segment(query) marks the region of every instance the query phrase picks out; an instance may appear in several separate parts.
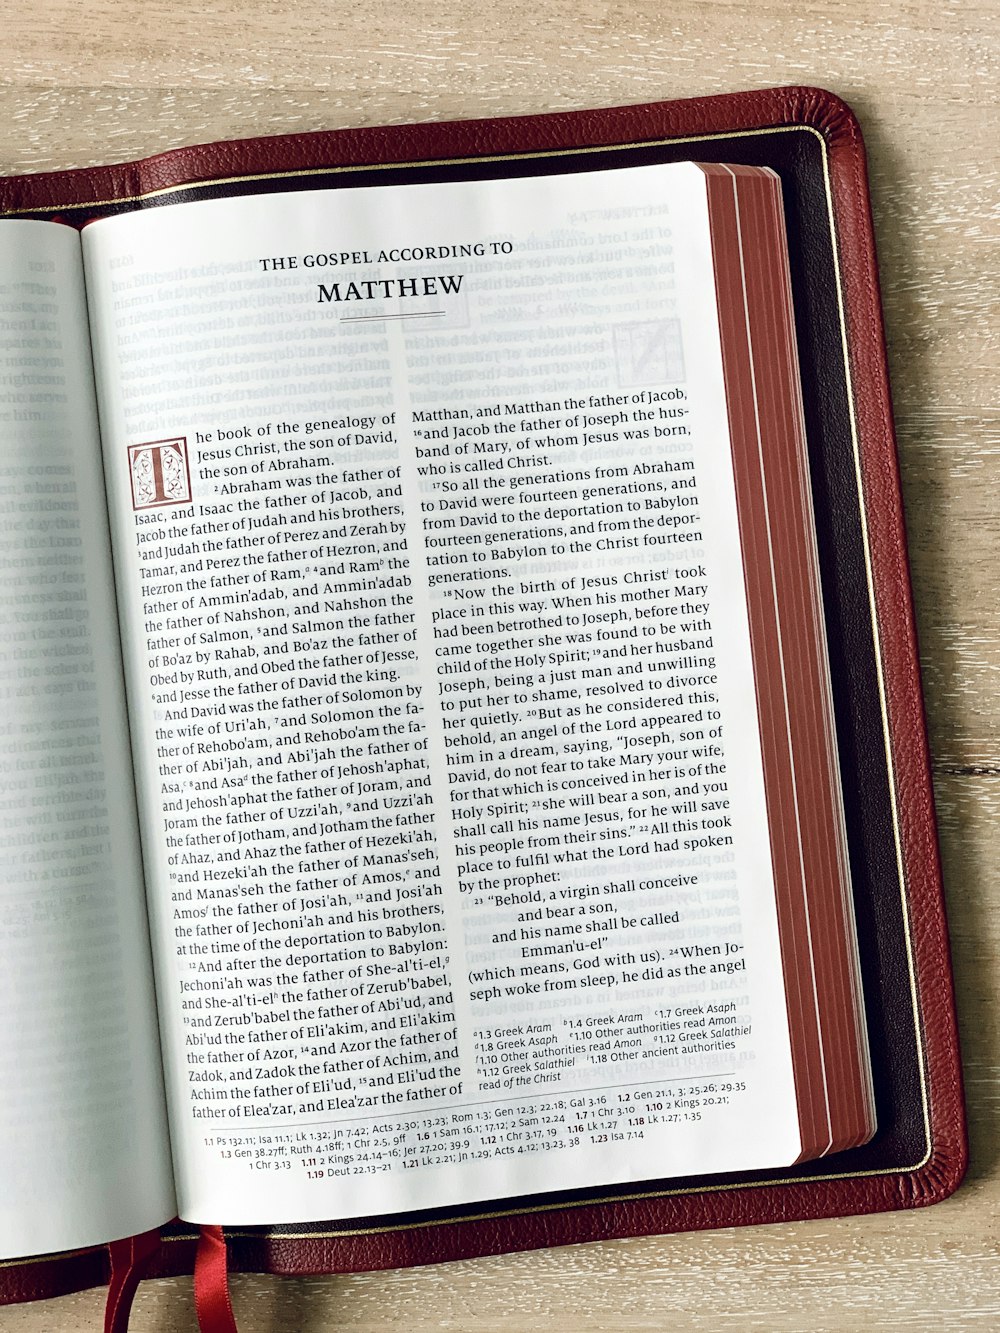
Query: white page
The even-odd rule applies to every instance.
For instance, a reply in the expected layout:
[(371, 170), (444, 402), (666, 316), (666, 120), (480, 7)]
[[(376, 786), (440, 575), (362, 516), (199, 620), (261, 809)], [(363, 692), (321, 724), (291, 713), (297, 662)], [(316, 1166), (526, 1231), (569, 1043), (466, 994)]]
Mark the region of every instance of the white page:
[(125, 645), (162, 995), (161, 1014), (182, 1215), (197, 1221), (262, 1222), (370, 1214), (603, 1183), (789, 1163), (799, 1151), (721, 370), (703, 175), (683, 166), (544, 179), (288, 195), (171, 206), (91, 225), (84, 236), (122, 605), (129, 611)]
[(0, 513), (0, 694), (2, 698), (0, 926), (0, 1256), (12, 1257), (96, 1244), (162, 1224), (175, 1213), (136, 818), (78, 234), (68, 227), (28, 221), (0, 222)]

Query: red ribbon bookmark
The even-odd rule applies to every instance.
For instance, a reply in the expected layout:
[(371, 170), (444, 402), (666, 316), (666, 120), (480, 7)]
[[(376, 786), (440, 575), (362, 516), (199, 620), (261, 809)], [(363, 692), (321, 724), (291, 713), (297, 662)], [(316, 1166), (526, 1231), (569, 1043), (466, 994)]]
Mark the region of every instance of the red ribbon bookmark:
[(227, 1252), (225, 1238), (221, 1226), (201, 1226), (194, 1267), (194, 1288), (196, 1312), (201, 1333), (238, 1333), (231, 1305), (228, 1281)]
[(110, 1265), (109, 1288), (105, 1314), (105, 1333), (127, 1333), (132, 1302), (148, 1261), (160, 1246), (159, 1232), (154, 1230), (109, 1243)]
[[(197, 1317), (200, 1333), (238, 1333), (230, 1301), (226, 1242), (221, 1226), (200, 1226), (194, 1269), (194, 1292)], [(127, 1333), (132, 1304), (139, 1283), (146, 1274), (148, 1262), (161, 1246), (159, 1232), (155, 1230), (112, 1242), (108, 1246), (110, 1261), (109, 1288), (105, 1314), (104, 1333)]]

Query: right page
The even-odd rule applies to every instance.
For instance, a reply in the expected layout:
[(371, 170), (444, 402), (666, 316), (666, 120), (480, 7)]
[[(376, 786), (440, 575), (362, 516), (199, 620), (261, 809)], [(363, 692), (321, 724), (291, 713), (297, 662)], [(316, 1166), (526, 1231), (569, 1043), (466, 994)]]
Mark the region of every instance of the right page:
[[(181, 1215), (192, 1221), (261, 1223), (377, 1214), (616, 1182), (783, 1165), (827, 1145), (804, 1134), (776, 897), (774, 796), (765, 791), (760, 692), (815, 692), (815, 682), (758, 678), (763, 658), (752, 642), (705, 174), (685, 164), (570, 176), (323, 192), (171, 205), (90, 225), (85, 241)], [(840, 913), (848, 910), (837, 834), (826, 850)], [(840, 1025), (857, 1026), (856, 994)], [(831, 740), (813, 763), (831, 769)]]

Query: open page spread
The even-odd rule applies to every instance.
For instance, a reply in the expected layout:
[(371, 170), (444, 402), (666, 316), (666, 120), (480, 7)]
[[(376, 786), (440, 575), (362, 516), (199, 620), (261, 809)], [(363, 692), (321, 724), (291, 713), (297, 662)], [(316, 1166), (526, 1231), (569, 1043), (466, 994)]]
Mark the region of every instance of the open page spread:
[(273, 1222), (369, 1215), (602, 1184), (791, 1163), (800, 1148), (766, 823), (758, 727), (721, 365), (704, 176), (686, 165), (530, 179), (317, 192), (170, 205), (89, 225), (84, 238), (180, 1211), (190, 1221)]
[(0, 515), (0, 695), (2, 699), (0, 932), (0, 1258), (95, 1244), (158, 1225), (175, 1213), (173, 1195), (105, 504), (78, 234), (70, 228), (26, 220), (0, 223)]

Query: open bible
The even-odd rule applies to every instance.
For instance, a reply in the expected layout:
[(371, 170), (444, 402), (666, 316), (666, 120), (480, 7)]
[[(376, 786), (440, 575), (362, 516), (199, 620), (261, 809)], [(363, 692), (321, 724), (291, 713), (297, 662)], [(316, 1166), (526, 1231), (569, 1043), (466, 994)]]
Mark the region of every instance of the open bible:
[[(765, 164), (640, 159), (396, 181), (245, 180), (206, 192), (174, 184), (90, 209), (79, 229), (37, 216), (0, 220), (0, 416), (4, 421), (4, 910), (0, 925), (3, 1198), (0, 1255), (80, 1250), (181, 1220), (323, 1241), (305, 1265), (321, 1269), (365, 1260), (330, 1248), (343, 1236), (469, 1227), (484, 1213), (592, 1212), (603, 1200), (773, 1178), (878, 1140), (873, 1063), (852, 869), (852, 753), (842, 755), (821, 517), (825, 483), (813, 475), (781, 178)], [(425, 1254), (389, 1245), (383, 1261), (479, 1252), (471, 1230)]]

